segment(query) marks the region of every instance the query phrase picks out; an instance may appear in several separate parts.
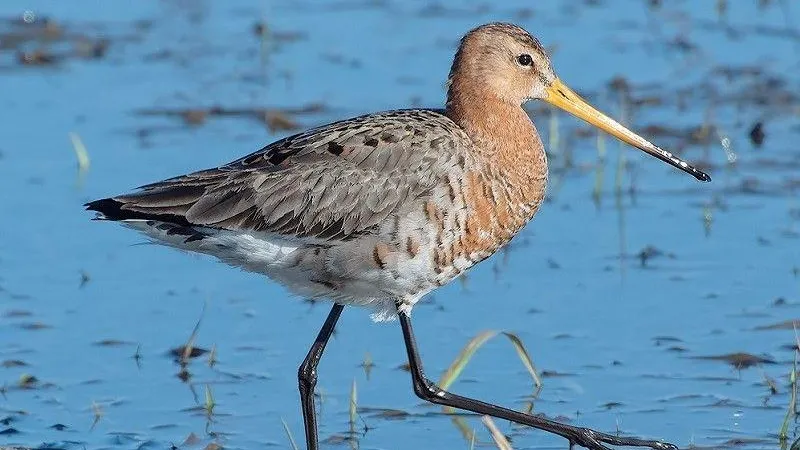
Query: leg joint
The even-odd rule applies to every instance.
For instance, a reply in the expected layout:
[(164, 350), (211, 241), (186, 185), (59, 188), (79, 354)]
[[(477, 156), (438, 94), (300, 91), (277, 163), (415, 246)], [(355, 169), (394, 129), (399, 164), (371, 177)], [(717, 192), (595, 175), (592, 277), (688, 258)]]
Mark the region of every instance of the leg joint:
[(447, 393), (447, 392), (425, 377), (423, 376), (419, 378), (415, 377), (413, 385), (415, 394), (422, 399), (434, 403), (441, 403)]
[(318, 377), (317, 372), (315, 368), (310, 367), (304, 363), (299, 367), (298, 372), (298, 379), (301, 386), (313, 388), (317, 383)]

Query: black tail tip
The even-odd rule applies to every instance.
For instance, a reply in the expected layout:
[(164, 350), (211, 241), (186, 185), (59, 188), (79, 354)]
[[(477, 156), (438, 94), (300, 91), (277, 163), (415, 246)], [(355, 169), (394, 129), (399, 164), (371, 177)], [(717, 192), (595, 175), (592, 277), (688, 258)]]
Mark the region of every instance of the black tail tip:
[(84, 204), (85, 209), (89, 211), (94, 211), (98, 213), (98, 218), (112, 220), (117, 220), (121, 219), (123, 215), (121, 209), (122, 203), (111, 198), (106, 198), (89, 202)]

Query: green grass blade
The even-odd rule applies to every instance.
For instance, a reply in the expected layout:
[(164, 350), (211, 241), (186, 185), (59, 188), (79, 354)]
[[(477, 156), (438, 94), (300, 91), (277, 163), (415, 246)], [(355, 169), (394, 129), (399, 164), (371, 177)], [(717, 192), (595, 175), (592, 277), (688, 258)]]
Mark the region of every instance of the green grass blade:
[(79, 172), (82, 174), (87, 172), (90, 167), (90, 159), (88, 151), (82, 140), (78, 134), (74, 132), (69, 132), (68, 135), (72, 144), (77, 159)]
[(480, 333), (474, 337), (468, 342), (442, 376), (439, 382), (439, 386), (443, 389), (448, 389), (459, 376), (476, 351), (489, 340), (498, 334), (498, 331), (488, 330)]
[(350, 394), (349, 403), (349, 418), (350, 432), (355, 434), (355, 426), (357, 418), (357, 391), (356, 380), (354, 379), (352, 383)]
[(510, 444), (503, 433), (499, 430), (493, 420), (488, 416), (483, 416), (481, 419), (485, 426), (489, 430), (497, 448), (501, 450), (513, 450)]
[(294, 439), (290, 429), (288, 425), (285, 420), (281, 417), (281, 421), (286, 434), (289, 440), (290, 444), (292, 450), (299, 450), (299, 449)]
[(789, 375), (790, 387), (790, 398), (786, 414), (778, 434), (780, 441), (785, 443), (789, 438), (789, 426), (796, 413), (797, 403), (797, 367), (798, 351), (796, 351), (794, 363)]
[(502, 332), (511, 342), (521, 361), (533, 379), (536, 386), (538, 388), (542, 387), (543, 383), (539, 375), (529, 354), (522, 341), (516, 334), (508, 332)]
[[(472, 338), (462, 349), (454, 360), (441, 377), (439, 381), (439, 386), (443, 389), (447, 389), (455, 382), (475, 353), (480, 348), (487, 342), (499, 334), (502, 334), (509, 339), (523, 364), (531, 375), (537, 390), (541, 388), (542, 382), (535, 368), (535, 366), (530, 355), (521, 339), (516, 334), (508, 332), (502, 332), (494, 330), (487, 330), (481, 332)], [(453, 416), (451, 419), (454, 424), (467, 442), (478, 442), (474, 431), (467, 423), (463, 417)], [(452, 414), (455, 410), (449, 407), (443, 407), (443, 412), (447, 414)]]

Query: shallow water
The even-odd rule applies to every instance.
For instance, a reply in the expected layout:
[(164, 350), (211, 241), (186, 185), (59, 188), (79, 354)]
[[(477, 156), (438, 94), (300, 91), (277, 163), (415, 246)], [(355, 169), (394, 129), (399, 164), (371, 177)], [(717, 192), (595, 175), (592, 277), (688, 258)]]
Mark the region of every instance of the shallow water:
[[(200, 448), (212, 442), (230, 448), (290, 447), (281, 419), (303, 446), (295, 371), (329, 308), (291, 299), (280, 286), (212, 261), (143, 243), (143, 237), (116, 225), (91, 221), (81, 203), (166, 177), (227, 162), (293, 131), (268, 128), (248, 114), (202, 115), (202, 109), (276, 108), (271, 114), (303, 128), (373, 110), (442, 104), (443, 84), (458, 37), (472, 26), (492, 20), (513, 20), (535, 33), (550, 50), (559, 76), (601, 108), (661, 144), (706, 167), (715, 181), (705, 185), (596, 133), (574, 119), (534, 103), (529, 108), (552, 154), (549, 202), (510, 247), (418, 306), (413, 317), (428, 373), (437, 379), (471, 337), (487, 328), (519, 333), (545, 379), (534, 410), (581, 425), (695, 446), (779, 447), (777, 434), (787, 409), (795, 335), (790, 326), (760, 329), (800, 318), (800, 124), (800, 5), (790, 1), (731, 1), (721, 16), (714, 2), (577, 1), (555, 2), (401, 2), (393, 0), (324, 2), (166, 1), (77, 7), (71, 2), (5, 0), (0, 7), (0, 192), (0, 343), (0, 444), (76, 448)], [(412, 395), (398, 325), (371, 324), (367, 311), (347, 309), (320, 368), (321, 436), (329, 447), (358, 445), (362, 448), (470, 448), (449, 419)], [(534, 388), (511, 346), (498, 338), (479, 351), (452, 390), (523, 409)], [(185, 343), (202, 313), (195, 346), (215, 350), (213, 367), (207, 354), (191, 360), (187, 382), (168, 351)], [(517, 448), (566, 448), (566, 441), (497, 421)], [(741, 370), (712, 357), (741, 352), (769, 361)], [(75, 132), (88, 149), (92, 167), (79, 174), (69, 132)], [(349, 434), (349, 394), (355, 379), (360, 413), (356, 434)], [(81, 46), (105, 38), (109, 44), (95, 59), (81, 53)], [(38, 49), (49, 51), (39, 64), (21, 65), (18, 55)], [(758, 147), (749, 135), (756, 122), (763, 122), (764, 140)], [(44, 16), (63, 30), (44, 40)], [(477, 418), (467, 419), (483, 443), (490, 439)], [(252, 31), (258, 21), (275, 33), (263, 40)], [(169, 112), (193, 110), (194, 125)], [(215, 405), (211, 417), (203, 409), (209, 391)], [(776, 380), (777, 393), (771, 395), (765, 377)], [(306, 112), (279, 111), (312, 105)], [(20, 383), (27, 373), (38, 381)], [(375, 364), (366, 374), (365, 357)]]

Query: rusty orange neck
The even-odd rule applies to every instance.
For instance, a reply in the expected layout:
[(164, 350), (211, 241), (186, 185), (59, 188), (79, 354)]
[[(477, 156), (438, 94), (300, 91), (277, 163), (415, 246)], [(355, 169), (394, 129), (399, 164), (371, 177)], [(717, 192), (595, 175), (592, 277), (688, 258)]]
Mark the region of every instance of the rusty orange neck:
[(488, 171), (493, 172), (500, 182), (517, 192), (513, 200), (528, 204), (538, 203), (542, 200), (546, 186), (547, 170), (547, 160), (543, 145), (534, 126), (526, 112), (519, 106), (466, 86), (458, 85), (458, 79), (455, 79), (448, 94), (447, 109), (448, 116), (464, 129), (474, 144), (472, 153)]
[(506, 243), (532, 218), (544, 199), (547, 177), (547, 161), (542, 143), (529, 117), (521, 107), (467, 88), (451, 89), (447, 104), (447, 115), (464, 129), (473, 142), (470, 152), (476, 161), (475, 169), (465, 174), (465, 196), (468, 216), (464, 238), (464, 247), (478, 255), (488, 255)]

